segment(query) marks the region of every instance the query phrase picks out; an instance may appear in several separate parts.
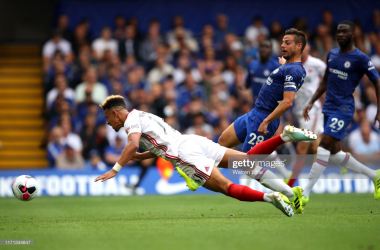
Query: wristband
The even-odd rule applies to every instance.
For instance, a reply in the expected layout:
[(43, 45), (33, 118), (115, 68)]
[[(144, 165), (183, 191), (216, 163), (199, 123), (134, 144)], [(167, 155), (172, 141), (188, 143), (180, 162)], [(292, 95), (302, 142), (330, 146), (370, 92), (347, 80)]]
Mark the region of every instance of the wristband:
[(118, 172), (124, 167), (122, 166), (121, 166), (117, 161), (113, 168), (116, 172)]

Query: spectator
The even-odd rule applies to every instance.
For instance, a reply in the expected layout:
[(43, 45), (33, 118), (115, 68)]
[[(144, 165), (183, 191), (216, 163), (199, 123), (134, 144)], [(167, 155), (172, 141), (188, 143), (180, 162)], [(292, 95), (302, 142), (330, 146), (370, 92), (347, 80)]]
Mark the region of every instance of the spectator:
[(333, 14), (332, 13), (330, 10), (324, 10), (322, 14), (322, 24), (326, 27), (326, 31), (331, 37), (335, 38), (336, 34), (337, 25), (334, 22)]
[(249, 46), (252, 47), (258, 47), (258, 37), (261, 33), (262, 34), (266, 36), (269, 36), (269, 30), (263, 24), (262, 18), (259, 16), (255, 16), (252, 21), (252, 25), (248, 26), (245, 32), (245, 38), (247, 41)]
[(117, 15), (115, 18), (115, 29), (113, 35), (114, 38), (119, 41), (123, 40), (125, 35), (124, 36), (125, 28), (125, 19), (123, 15)]
[(120, 157), (125, 145), (122, 138), (118, 136), (116, 136), (115, 143), (115, 145), (108, 146), (105, 150), (105, 154), (104, 152), (106, 162), (109, 166), (113, 166), (118, 160)]
[(172, 75), (174, 72), (174, 67), (166, 62), (164, 57), (161, 57), (157, 58), (155, 67), (149, 71), (148, 75), (147, 76), (147, 82), (151, 84), (160, 82), (161, 80), (169, 75)]
[(151, 20), (149, 24), (148, 34), (147, 35), (145, 39), (141, 42), (139, 50), (139, 54), (142, 61), (149, 64), (150, 63), (154, 62), (157, 58), (156, 51), (156, 47), (164, 42), (161, 36), (160, 35), (160, 23), (156, 20)]
[(198, 69), (196, 68), (191, 67), (189, 58), (185, 56), (180, 56), (178, 59), (178, 65), (176, 69), (174, 70), (173, 75), (176, 85), (178, 85), (184, 82), (186, 74), (186, 71), (190, 71), (191, 74), (196, 82), (198, 83), (202, 80), (201, 75)]
[(194, 53), (198, 51), (198, 45), (196, 41), (191, 37), (187, 37), (186, 34), (186, 30), (182, 27), (176, 27), (174, 31), (174, 37), (169, 43), (172, 52), (174, 52), (174, 53), (185, 47), (189, 49)]
[(88, 45), (89, 43), (89, 42), (86, 37), (86, 29), (84, 25), (83, 24), (79, 24), (75, 29), (71, 41), (73, 51), (76, 57), (77, 56), (79, 55), (79, 51), (82, 45)]
[(280, 44), (282, 43), (282, 39), (284, 35), (284, 30), (280, 22), (276, 21), (273, 21), (271, 25), (270, 32), (270, 36), (272, 44), (273, 49), (273, 53), (279, 56), (280, 54), (281, 56)]
[(216, 41), (219, 45), (219, 46), (223, 43), (225, 35), (229, 33), (234, 33), (232, 29), (229, 28), (228, 23), (228, 17), (224, 14), (218, 14), (216, 18), (216, 22), (215, 37)]
[(112, 55), (118, 55), (118, 44), (116, 40), (111, 37), (112, 35), (111, 29), (108, 27), (104, 27), (101, 32), (101, 36), (93, 41), (92, 45), (93, 55), (97, 60), (98, 60), (102, 59), (106, 50), (110, 51)]
[(372, 24), (370, 29), (371, 31), (376, 33), (379, 34), (380, 32), (380, 10), (376, 9), (374, 10), (373, 11), (372, 20)]
[(123, 39), (120, 41), (118, 47), (119, 57), (122, 62), (124, 62), (127, 56), (132, 56), (137, 59), (140, 60), (138, 52), (139, 52), (139, 42), (136, 36), (136, 31), (134, 26), (130, 25), (129, 25), (125, 27), (125, 31)]
[(67, 40), (70, 41), (71, 41), (73, 37), (73, 33), (72, 30), (70, 30), (68, 26), (69, 26), (69, 17), (65, 14), (63, 14), (58, 17), (57, 28), (58, 29), (62, 32), (62, 37)]
[(56, 161), (58, 157), (62, 154), (64, 149), (61, 143), (61, 142), (63, 138), (63, 131), (61, 127), (57, 126), (52, 129), (50, 133), (49, 142), (47, 146), (47, 154), (49, 165), (49, 167), (55, 167)]
[(107, 165), (103, 162), (100, 156), (100, 153), (95, 149), (94, 149), (89, 152), (89, 160), (86, 161), (85, 168), (87, 170), (97, 170), (104, 171), (107, 169)]
[(76, 134), (72, 132), (72, 125), (70, 120), (68, 119), (62, 119), (59, 125), (62, 127), (63, 131), (63, 136), (62, 143), (65, 145), (70, 145), (70, 147), (74, 149), (76, 152), (81, 153), (83, 149), (83, 145), (81, 140), (79, 136)]
[(71, 64), (73, 59), (72, 48), (70, 42), (65, 39), (62, 38), (62, 31), (58, 29), (54, 30), (52, 38), (45, 43), (42, 50), (43, 58), (43, 68), (46, 73), (51, 63), (51, 60), (57, 50), (61, 52), (65, 58), (65, 61), (70, 64)]
[(370, 54), (371, 52), (371, 45), (368, 36), (367, 36), (364, 34), (360, 25), (360, 23), (356, 22), (355, 27), (355, 32), (354, 41), (355, 47), (356, 47), (364, 53), (366, 54)]
[(54, 88), (48, 92), (46, 100), (46, 106), (48, 110), (50, 110), (54, 102), (59, 94), (62, 94), (64, 98), (70, 102), (70, 103), (74, 103), (75, 99), (75, 94), (74, 90), (68, 87), (66, 78), (63, 74), (59, 74), (55, 76), (55, 88)]
[(85, 166), (85, 162), (81, 154), (74, 149), (74, 145), (70, 143), (66, 143), (68, 144), (65, 144), (65, 148), (62, 155), (57, 158), (57, 163), (56, 161), (57, 169), (64, 170), (83, 170)]
[(89, 159), (89, 152), (92, 150), (97, 148), (96, 139), (96, 118), (94, 114), (89, 113), (86, 117), (84, 125), (80, 133), (80, 137), (83, 143), (83, 152), (82, 154), (85, 159)]
[(109, 145), (109, 143), (107, 137), (107, 125), (104, 124), (97, 127), (96, 132), (96, 140), (97, 148), (100, 153), (102, 159), (104, 162), (104, 155), (105, 147), (106, 149)]
[(190, 103), (191, 99), (194, 98), (201, 98), (199, 99), (204, 100), (206, 99), (206, 95), (204, 89), (196, 83), (196, 82), (192, 76), (191, 73), (187, 73), (185, 81), (183, 86), (181, 86), (178, 90), (177, 104), (179, 108), (181, 108)]
[(214, 132), (213, 127), (205, 122), (205, 118), (203, 114), (201, 113), (197, 113), (192, 116), (192, 126), (187, 129), (185, 133), (188, 134), (194, 134), (206, 137), (211, 140), (213, 139), (213, 134)]
[(222, 64), (221, 62), (216, 60), (215, 57), (215, 50), (211, 48), (206, 48), (205, 51), (204, 60), (199, 60), (198, 63), (198, 68), (202, 78), (204, 81), (208, 81), (209, 77), (210, 79), (211, 73), (215, 70), (221, 70), (223, 65)]
[(106, 87), (102, 84), (97, 81), (97, 74), (95, 68), (89, 68), (86, 72), (83, 77), (84, 81), (76, 87), (75, 92), (75, 98), (77, 103), (79, 103), (85, 101), (86, 97), (86, 93), (91, 93), (92, 100), (96, 103), (100, 104), (106, 99), (108, 92)]
[(355, 157), (360, 159), (361, 162), (366, 162), (380, 159), (380, 135), (371, 129), (371, 125), (369, 121), (364, 118), (360, 123), (360, 127), (352, 132), (349, 137), (349, 145), (352, 153), (355, 154)]
[(185, 29), (184, 24), (184, 20), (182, 16), (178, 15), (174, 17), (172, 22), (173, 28), (172, 30), (167, 33), (167, 37), (166, 38), (168, 43), (171, 44), (177, 41), (175, 33), (175, 31), (178, 27), (179, 28), (183, 29), (184, 34), (184, 38), (187, 40), (194, 40), (191, 30)]
[(164, 108), (166, 107), (168, 103), (167, 102), (163, 94), (163, 89), (162, 85), (158, 84), (152, 84), (151, 87), (151, 92), (150, 96), (152, 99), (150, 103), (151, 103), (151, 112), (162, 118), (165, 118)]

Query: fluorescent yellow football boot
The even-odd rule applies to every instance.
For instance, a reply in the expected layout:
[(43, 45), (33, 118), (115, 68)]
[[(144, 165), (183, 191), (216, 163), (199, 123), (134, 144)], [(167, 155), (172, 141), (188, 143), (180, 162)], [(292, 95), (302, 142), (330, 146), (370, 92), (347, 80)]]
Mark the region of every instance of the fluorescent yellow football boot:
[(303, 213), (302, 200), (303, 195), (303, 191), (301, 187), (299, 186), (295, 186), (297, 187), (293, 187), (292, 190), (294, 195), (293, 198), (288, 201), (294, 204), (295, 212), (298, 213)]
[(190, 178), (178, 167), (176, 167), (176, 169), (182, 178), (184, 178), (186, 182), (188, 188), (192, 191), (196, 191), (199, 187), (199, 186), (194, 180)]
[(375, 184), (375, 189), (374, 196), (375, 200), (378, 200), (380, 197), (380, 169), (378, 170), (376, 170), (377, 178), (373, 180), (374, 186)]

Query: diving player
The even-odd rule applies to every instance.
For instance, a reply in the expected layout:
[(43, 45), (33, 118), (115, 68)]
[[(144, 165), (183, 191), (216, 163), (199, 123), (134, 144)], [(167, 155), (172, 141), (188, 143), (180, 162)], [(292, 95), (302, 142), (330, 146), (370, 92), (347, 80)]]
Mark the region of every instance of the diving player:
[[(239, 156), (246, 156), (247, 154), (226, 148), (203, 137), (195, 135), (182, 135), (163, 121), (163, 119), (152, 114), (136, 110), (127, 111), (123, 96), (108, 96), (101, 106), (107, 119), (107, 124), (117, 131), (124, 127), (128, 136), (128, 142), (115, 166), (108, 172), (96, 178), (95, 181), (104, 181), (114, 177), (128, 161), (149, 159), (157, 156), (166, 159), (175, 165), (180, 175), (184, 177), (189, 188), (194, 191), (201, 185), (214, 192), (219, 192), (242, 201), (259, 201), (271, 203), (286, 215), (292, 217), (294, 213), (293, 208), (284, 201), (301, 206), (302, 197), (292, 191), (285, 183), (281, 181), (269, 170), (264, 167), (256, 166), (250, 174), (264, 185), (274, 190), (279, 189), (284, 195), (289, 195), (290, 201), (278, 192), (267, 194), (253, 190), (246, 186), (232, 183), (215, 167), (219, 165), (225, 168), (228, 164), (228, 156), (232, 155)], [(260, 144), (250, 150), (248, 154), (264, 154), (272, 151), (280, 145), (286, 142), (309, 140), (316, 140), (315, 135), (293, 127), (287, 126), (282, 134)], [(137, 153), (140, 144), (147, 152)]]
[(378, 106), (377, 113), (375, 118), (374, 125), (380, 120), (380, 80), (379, 75), (368, 56), (357, 49), (354, 45), (354, 41), (355, 25), (350, 21), (343, 21), (338, 25), (337, 32), (337, 38), (340, 48), (332, 49), (327, 56), (327, 68), (323, 78), (317, 90), (304, 110), (303, 115), (307, 121), (310, 119), (309, 112), (313, 108), (314, 102), (318, 100), (323, 93), (326, 92), (326, 97), (322, 111), (324, 114), (324, 131), (317, 152), (317, 158), (312, 167), (307, 185), (304, 189), (304, 195), (303, 204), (306, 205), (309, 199), (309, 195), (314, 185), (328, 165), (329, 161), (336, 165), (340, 165), (353, 172), (365, 175), (374, 181), (375, 188), (374, 199), (380, 199), (380, 171), (370, 169), (359, 162), (353, 157), (341, 150), (341, 141), (346, 135), (346, 129), (353, 117), (355, 108), (353, 93), (360, 80), (365, 74), (375, 86), (376, 90)]

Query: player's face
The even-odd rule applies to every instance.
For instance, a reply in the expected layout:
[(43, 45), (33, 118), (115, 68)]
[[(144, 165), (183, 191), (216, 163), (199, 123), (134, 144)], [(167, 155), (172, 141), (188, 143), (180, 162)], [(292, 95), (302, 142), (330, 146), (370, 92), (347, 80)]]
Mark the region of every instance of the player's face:
[(353, 35), (354, 35), (350, 28), (351, 27), (347, 24), (339, 24), (337, 30), (337, 40), (339, 44), (339, 46), (346, 46), (351, 43), (353, 39)]
[(296, 49), (295, 36), (293, 35), (285, 35), (283, 39), (283, 42), (281, 46), (282, 54), (283, 57), (287, 60), (288, 60), (296, 55)]
[(272, 52), (272, 50), (271, 43), (268, 41), (262, 41), (259, 46), (259, 51), (261, 59), (262, 58), (269, 58)]
[(111, 126), (117, 133), (124, 125), (119, 118), (119, 114), (116, 110), (112, 110), (106, 109), (105, 112), (105, 116), (107, 119), (107, 124)]

